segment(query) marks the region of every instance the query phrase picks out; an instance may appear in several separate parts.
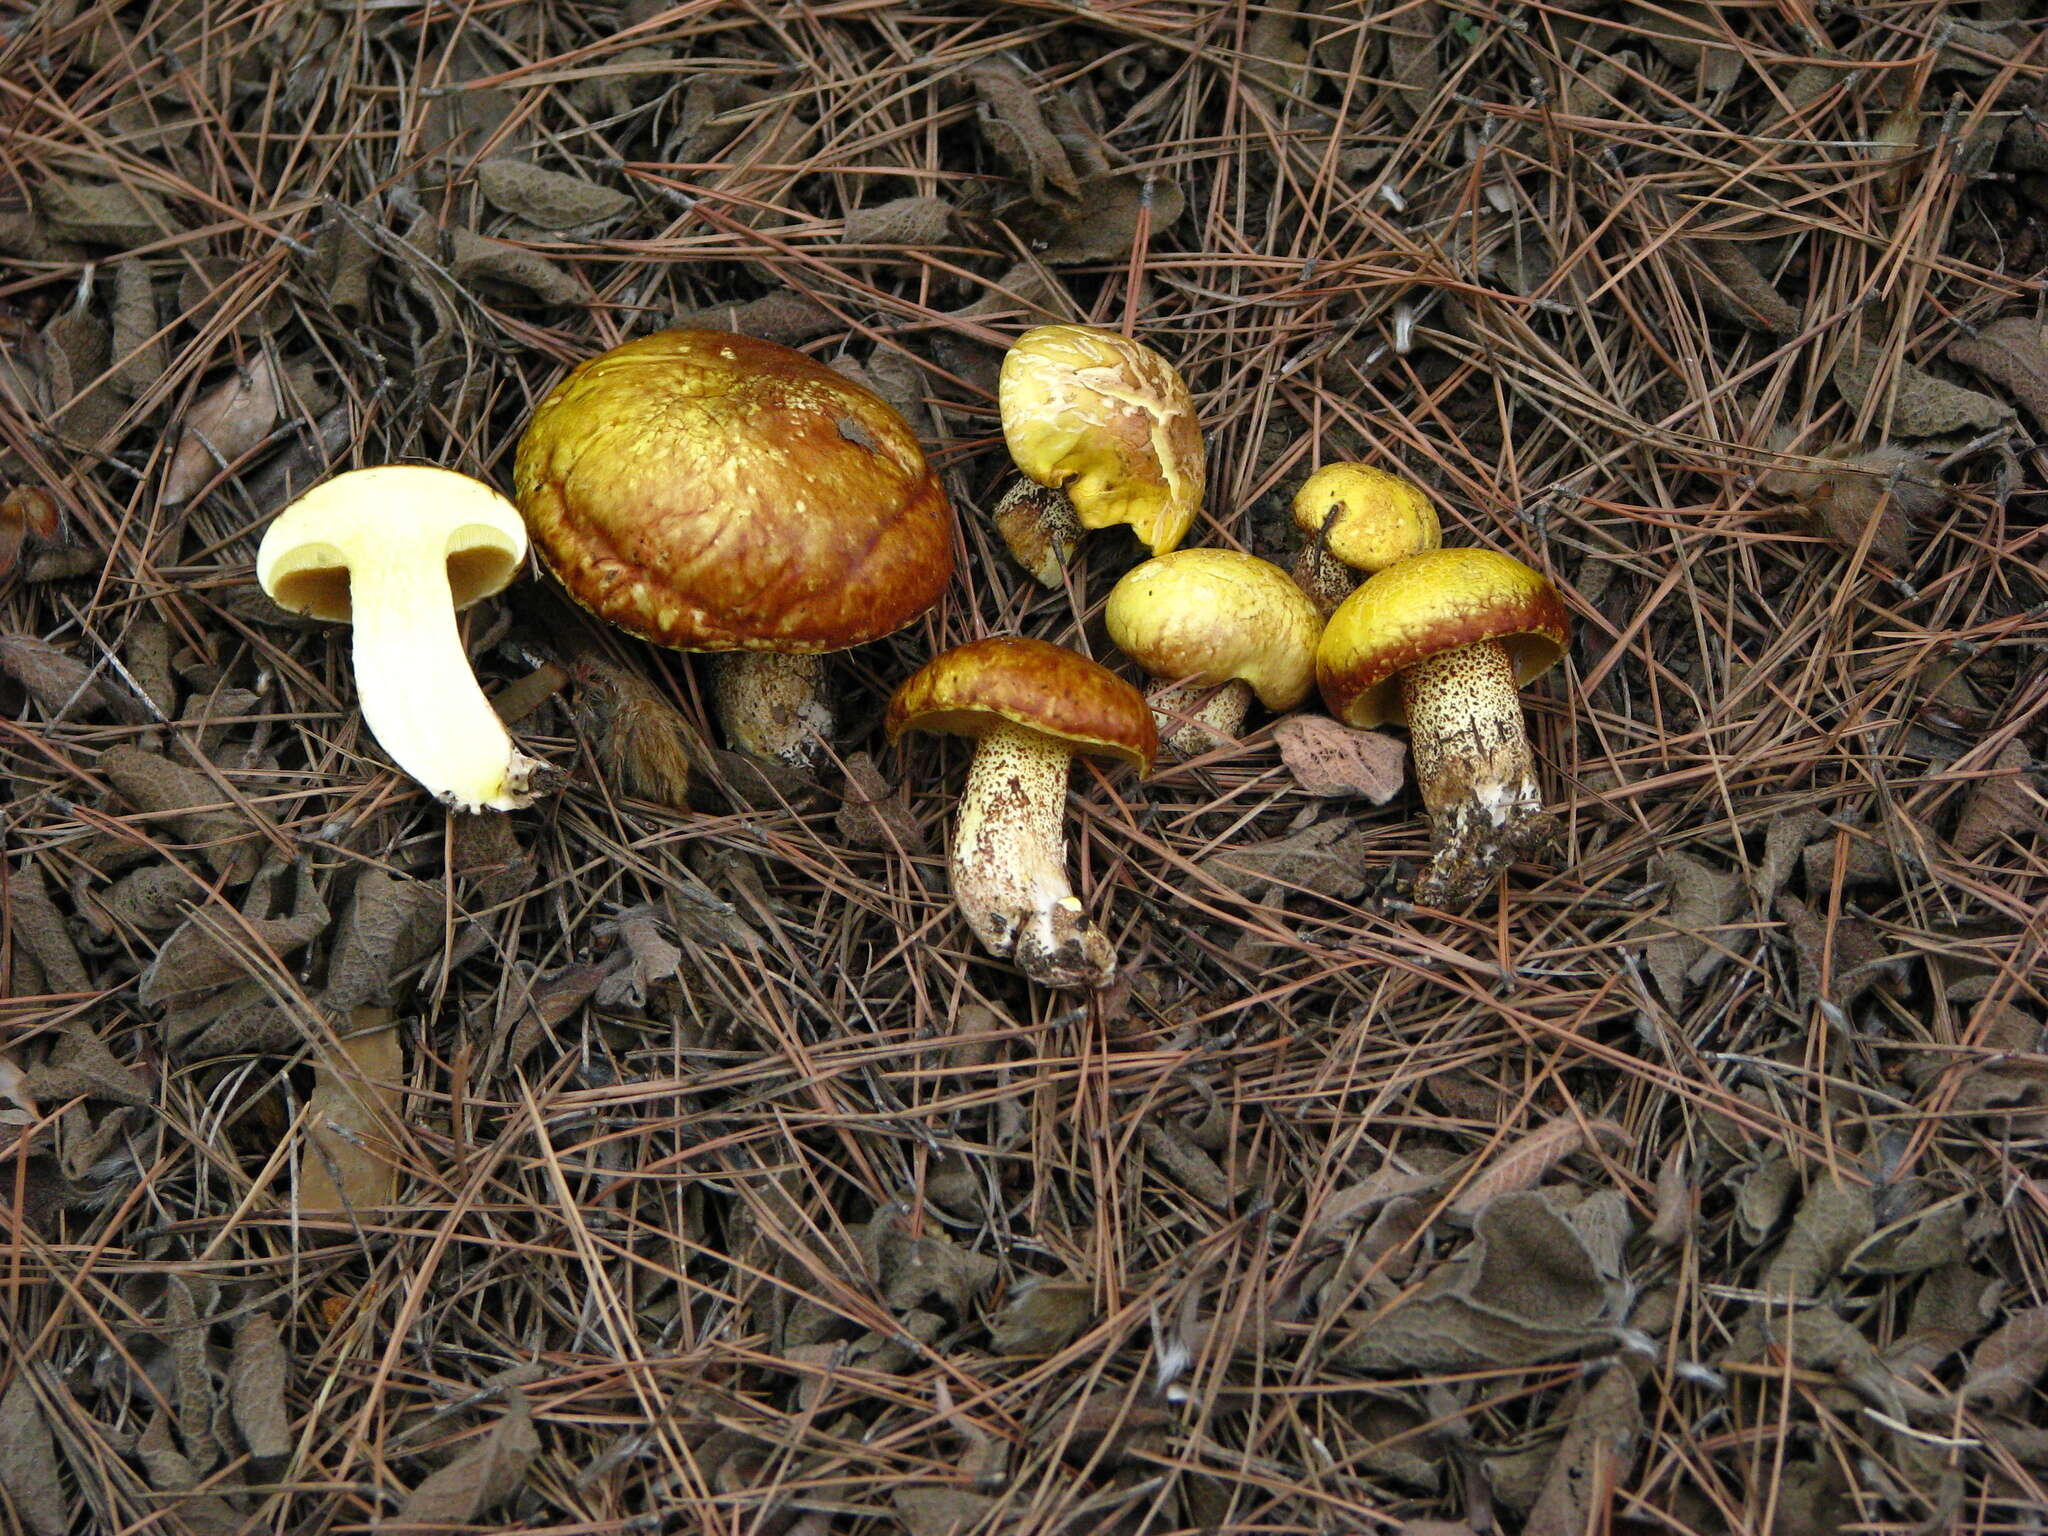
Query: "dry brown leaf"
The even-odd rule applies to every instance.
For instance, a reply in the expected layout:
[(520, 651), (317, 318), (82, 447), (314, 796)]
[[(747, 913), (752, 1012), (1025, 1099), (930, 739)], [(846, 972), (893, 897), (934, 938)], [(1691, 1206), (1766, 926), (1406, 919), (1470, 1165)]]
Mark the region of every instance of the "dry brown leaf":
[(1760, 1287), (1772, 1299), (1803, 1299), (1817, 1295), (1826, 1283), (1840, 1273), (1849, 1255), (1871, 1236), (1875, 1223), (1871, 1192), (1868, 1187), (1824, 1179), (1811, 1185), (1786, 1237), (1764, 1271)]
[(339, 1053), (316, 1060), (314, 1085), (304, 1117), (305, 1147), (299, 1177), (296, 1206), (303, 1213), (364, 1213), (395, 1201), (400, 1171), (389, 1145), (389, 1126), (403, 1117), (403, 1058), (399, 1034), (388, 1008), (358, 1008), (343, 1027)]
[(1650, 860), (1652, 877), (1666, 881), (1672, 887), (1667, 923), (1672, 932), (1645, 945), (1644, 960), (1666, 1002), (1675, 1009), (1683, 1004), (1688, 984), (1697, 985), (1706, 980), (1726, 955), (1725, 941), (1714, 943), (1705, 935), (1731, 922), (1741, 903), (1742, 883), (1738, 875), (1673, 850)]
[(1837, 545), (1856, 550), (1867, 538), (1874, 556), (1897, 565), (1910, 558), (1909, 526), (1912, 519), (1931, 515), (1947, 503), (1950, 492), (1915, 450), (1894, 444), (1863, 452), (1846, 442), (1821, 451), (1812, 469), (1772, 469), (1759, 478), (1758, 486), (1765, 494), (1797, 504), (1818, 521)]
[(1022, 203), (1003, 211), (1001, 217), (1049, 265), (1074, 265), (1124, 259), (1133, 247), (1142, 221), (1151, 238), (1178, 221), (1185, 209), (1185, 197), (1178, 183), (1155, 172), (1126, 169), (1089, 176), (1080, 183), (1073, 205)]
[(1643, 1426), (1638, 1382), (1628, 1363), (1616, 1363), (1596, 1379), (1581, 1398), (1523, 1529), (1523, 1536), (1581, 1536), (1605, 1523), (1615, 1491), (1625, 1485), (1632, 1471)]
[(146, 263), (134, 258), (114, 262), (109, 269), (112, 279), (110, 360), (113, 371), (110, 382), (130, 398), (143, 394), (161, 379), (169, 363), (158, 317), (155, 292)]
[(117, 1059), (106, 1044), (81, 1023), (67, 1025), (46, 1063), (27, 1072), (25, 1089), (39, 1099), (59, 1101), (82, 1097), (138, 1107), (147, 1106), (151, 1101), (148, 1085), (137, 1072)]
[(365, 1005), (387, 1007), (395, 1004), (397, 983), (418, 963), (442, 948), (447, 897), (442, 885), (393, 875), (379, 868), (367, 868), (358, 876), (349, 906), (339, 926), (332, 951), (322, 1003), (329, 1009), (345, 1013)]
[(146, 723), (151, 716), (140, 700), (114, 678), (97, 675), (96, 670), (49, 643), (26, 635), (0, 635), (0, 670), (22, 684), (52, 721), (66, 717), (80, 719), (103, 714), (127, 724)]
[(1434, 99), (1444, 77), (1438, 55), (1440, 37), (1444, 29), (1444, 9), (1436, 0), (1424, 0), (1419, 4), (1402, 5), (1389, 12), (1377, 25), (1387, 49), (1386, 75), (1388, 83), (1382, 97), (1404, 122), (1414, 122)]
[(1770, 335), (1794, 335), (1802, 328), (1799, 312), (1778, 293), (1753, 262), (1744, 244), (1731, 240), (1700, 238), (1687, 242), (1687, 248), (1698, 258), (1709, 279), (1700, 292), (1709, 310), (1726, 319)]
[(31, 1536), (69, 1536), (75, 1529), (59, 1478), (59, 1462), (55, 1444), (29, 1377), (29, 1362), (16, 1360), (9, 1386), (0, 1396), (0, 1486)]
[(314, 880), (309, 863), (294, 866), (291, 909), (285, 916), (232, 915), (218, 906), (199, 906), (164, 942), (137, 982), (137, 998), (146, 1007), (162, 1006), (261, 973), (322, 935), (330, 919)]
[(2048, 1307), (2036, 1307), (2015, 1314), (1975, 1348), (1962, 1388), (1964, 1400), (2007, 1410), (2018, 1404), (2042, 1375), (2048, 1371)]
[(983, 1527), (989, 1514), (998, 1504), (997, 1499), (959, 1489), (898, 1487), (890, 1493), (890, 1503), (908, 1536), (959, 1536)]
[(950, 228), (953, 206), (941, 198), (929, 196), (906, 196), (849, 212), (844, 220), (843, 239), (848, 245), (903, 246), (921, 250), (945, 242)]
[(1207, 1204), (1220, 1209), (1227, 1207), (1232, 1196), (1232, 1187), (1224, 1172), (1209, 1155), (1190, 1141), (1182, 1130), (1170, 1123), (1147, 1119), (1138, 1126), (1139, 1139), (1145, 1153), (1192, 1195)]
[(1688, 1157), (1683, 1147), (1677, 1147), (1667, 1154), (1660, 1168), (1656, 1184), (1655, 1216), (1646, 1236), (1659, 1248), (1676, 1246), (1689, 1235), (1695, 1222), (1697, 1206)]
[(852, 846), (887, 851), (920, 852), (927, 846), (922, 829), (909, 805), (907, 782), (892, 787), (866, 751), (857, 751), (847, 756), (841, 809), (835, 815), (835, 826), (842, 838)]
[(1969, 1214), (1963, 1200), (1953, 1199), (1930, 1209), (1919, 1211), (1874, 1234), (1851, 1254), (1845, 1264), (1845, 1272), (1852, 1275), (1905, 1275), (1951, 1267), (1964, 1261), (1968, 1249), (1964, 1233)]
[(266, 1312), (249, 1313), (235, 1333), (229, 1373), (230, 1403), (234, 1419), (252, 1456), (260, 1462), (280, 1463), (291, 1453), (290, 1414), (285, 1400), (290, 1365), (276, 1325)]
[(1449, 1207), (1448, 1215), (1468, 1221), (1493, 1200), (1505, 1193), (1533, 1188), (1556, 1163), (1603, 1138), (1624, 1146), (1630, 1139), (1619, 1126), (1603, 1119), (1585, 1122), (1573, 1116), (1561, 1116), (1503, 1148), (1479, 1175), (1472, 1179)]
[(504, 242), (490, 239), (466, 229), (443, 227), (440, 232), (448, 245), (447, 270), (457, 281), (466, 284), (482, 281), (503, 290), (525, 293), (545, 304), (574, 305), (585, 299), (585, 288), (564, 268), (535, 252)]
[(643, 1009), (652, 988), (680, 974), (684, 953), (663, 934), (666, 911), (648, 904), (623, 911), (611, 922), (598, 928), (599, 935), (615, 934), (627, 956), (626, 964), (612, 971), (598, 983), (594, 995), (599, 1006)]
[(1846, 348), (1836, 360), (1831, 376), (1837, 390), (1860, 417), (1869, 408), (1872, 420), (1883, 434), (1916, 439), (1967, 431), (1980, 432), (2000, 426), (2012, 415), (2010, 408), (1988, 396), (1941, 379), (1900, 358), (1881, 374), (1882, 349), (1872, 342)]
[(518, 1491), (541, 1448), (524, 1392), (510, 1389), (506, 1413), (492, 1426), (482, 1441), (427, 1478), (407, 1496), (396, 1518), (399, 1524), (456, 1526), (478, 1522)]
[(2030, 757), (2023, 742), (2015, 736), (1999, 752), (1986, 776), (1975, 780), (1962, 807), (1951, 843), (1958, 856), (1972, 859), (2005, 837), (2018, 835), (2042, 825), (2041, 798), (2033, 792), (2024, 771)]
[(2048, 429), (2048, 332), (2035, 318), (2011, 315), (1988, 325), (1974, 335), (1951, 342), (1946, 353), (1951, 359), (2007, 389), (2043, 429)]
[(585, 684), (577, 694), (576, 713), (591, 742), (598, 768), (619, 792), (686, 812), (693, 764), (705, 748), (686, 718), (658, 689), (634, 671), (589, 659), (577, 668)]
[(1279, 721), (1272, 731), (1283, 761), (1305, 794), (1328, 797), (1360, 795), (1376, 805), (1387, 804), (1405, 784), (1406, 745), (1399, 740), (1379, 732), (1351, 728), (1323, 715), (1291, 715)]
[(11, 912), (8, 923), (15, 941), (33, 957), (42, 971), (46, 986), (54, 993), (86, 994), (94, 989), (71, 936), (67, 922), (51, 900), (39, 865), (31, 860), (18, 867), (8, 884)]
[(176, 446), (164, 475), (162, 499), (164, 506), (176, 506), (192, 498), (218, 475), (264, 441), (278, 422), (282, 397), (278, 375), (269, 352), (260, 352), (246, 367), (235, 372), (194, 403), (184, 416)]
[(1019, 66), (1008, 59), (991, 57), (977, 61), (963, 71), (964, 80), (976, 92), (978, 120), (983, 134), (996, 154), (1025, 182), (1034, 201), (1044, 202), (1048, 186), (1070, 200), (1079, 196), (1079, 177), (1058, 137), (1047, 124), (1036, 91)]
[(883, 1207), (862, 1231), (860, 1241), (866, 1271), (889, 1307), (899, 1313), (930, 1309), (925, 1304), (935, 1302), (957, 1317), (969, 1316), (976, 1297), (995, 1281), (998, 1267), (993, 1259), (961, 1247), (941, 1233), (929, 1230), (916, 1236), (905, 1229), (906, 1210), (900, 1206)]
[(1034, 1279), (1019, 1286), (989, 1324), (991, 1345), (1003, 1354), (1048, 1355), (1058, 1352), (1097, 1321), (1100, 1312), (1094, 1286), (1080, 1282)]
[(1373, 1217), (1384, 1207), (1396, 1200), (1427, 1196), (1441, 1184), (1443, 1176), (1440, 1172), (1400, 1167), (1390, 1161), (1355, 1183), (1332, 1194), (1312, 1215), (1307, 1228), (1312, 1235), (1326, 1235)]
[(523, 220), (541, 230), (563, 230), (603, 223), (618, 217), (634, 205), (630, 194), (572, 175), (544, 169), (516, 159), (497, 157), (482, 162), (477, 169), (477, 184), (483, 196), (494, 208)]
[(1673, 68), (1695, 76), (1701, 88), (1712, 94), (1729, 90), (1740, 76), (1741, 54), (1717, 40), (1727, 37), (1727, 26), (1718, 9), (1696, 0), (1663, 0), (1659, 5), (1630, 14), (1632, 30), (1646, 37), (1651, 46)]
[(1280, 838), (1242, 848), (1226, 849), (1202, 859), (1197, 867), (1217, 884), (1243, 895), (1266, 883), (1301, 887), (1318, 894), (1348, 901), (1363, 893), (1369, 881), (1366, 854), (1370, 834), (1341, 819), (1331, 819)]
[(231, 808), (198, 810), (194, 807), (220, 807), (228, 795), (205, 774), (158, 754), (122, 744), (102, 752), (96, 767), (124, 800), (138, 811), (165, 818), (165, 827), (181, 841), (199, 846), (209, 865), (236, 885), (252, 878), (261, 864), (262, 851), (241, 811)]
[(670, 322), (677, 327), (728, 330), (793, 346), (845, 328), (842, 320), (809, 296), (781, 290), (744, 303), (727, 304), (680, 313)]
[(58, 238), (127, 248), (156, 240), (176, 231), (162, 203), (151, 193), (139, 187), (117, 183), (92, 183), (52, 177), (43, 184), (37, 194), (39, 208), (49, 232)]

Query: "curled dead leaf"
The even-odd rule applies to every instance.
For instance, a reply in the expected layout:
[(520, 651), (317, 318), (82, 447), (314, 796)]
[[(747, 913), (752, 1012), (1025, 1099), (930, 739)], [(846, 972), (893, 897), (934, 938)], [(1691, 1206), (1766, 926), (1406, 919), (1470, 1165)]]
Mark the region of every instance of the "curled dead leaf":
[(402, 1118), (403, 1059), (399, 1033), (387, 1008), (358, 1008), (340, 1028), (339, 1050), (316, 1059), (314, 1087), (304, 1116), (304, 1154), (297, 1187), (297, 1209), (303, 1213), (348, 1213), (360, 1216), (395, 1201), (400, 1171), (389, 1143), (390, 1126)]
[(1400, 740), (1380, 732), (1351, 728), (1322, 715), (1302, 714), (1284, 717), (1272, 729), (1282, 760), (1306, 794), (1328, 797), (1360, 795), (1376, 805), (1387, 804), (1405, 784), (1406, 747)]
[(262, 443), (278, 422), (281, 398), (278, 373), (269, 352), (261, 352), (245, 367), (218, 384), (187, 411), (163, 481), (162, 499), (165, 506), (176, 506), (192, 498), (217, 475)]

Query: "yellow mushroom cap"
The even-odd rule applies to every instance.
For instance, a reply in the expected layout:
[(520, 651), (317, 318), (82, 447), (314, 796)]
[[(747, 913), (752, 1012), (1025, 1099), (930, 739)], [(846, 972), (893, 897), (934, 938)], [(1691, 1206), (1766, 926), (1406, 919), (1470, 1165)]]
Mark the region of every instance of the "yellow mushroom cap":
[(1301, 485), (1292, 502), (1292, 520), (1307, 539), (1322, 538), (1331, 557), (1356, 570), (1374, 573), (1419, 552), (1437, 549), (1441, 543), (1440, 521), (1435, 506), (1423, 490), (1402, 477), (1363, 463), (1341, 462), (1324, 466)]
[(1370, 727), (1405, 718), (1397, 674), (1403, 669), (1440, 652), (1483, 641), (1496, 641), (1507, 651), (1521, 686), (1554, 666), (1569, 639), (1569, 617), (1553, 585), (1537, 571), (1510, 557), (1487, 549), (1459, 548), (1424, 551), (1374, 574), (1332, 613), (1317, 649), (1317, 683), (1331, 713), (1352, 726)]
[(1082, 525), (1093, 530), (1127, 523), (1155, 555), (1177, 548), (1200, 507), (1205, 489), (1204, 449), (1192, 396), (1177, 370), (1155, 351), (1118, 333), (1092, 327), (1061, 324), (1036, 328), (1019, 337), (1005, 357), (999, 380), (999, 408), (1005, 438), (1014, 463), (1029, 479), (1066, 492)]
[(1022, 637), (993, 637), (960, 645), (932, 659), (897, 688), (888, 705), (885, 726), (892, 744), (907, 730), (920, 730), (980, 738), (1001, 721), (1033, 731), (1080, 753), (1117, 758), (1149, 774), (1158, 750), (1157, 728), (1143, 696), (1122, 678), (1067, 647)]
[(1156, 557), (1127, 571), (1110, 593), (1104, 616), (1110, 636), (1120, 649), (1156, 677), (1215, 685), (1238, 679), (1246, 683), (1270, 710), (1286, 710), (1301, 702), (1313, 683), (1315, 646), (1323, 623), (1313, 603), (1284, 571), (1258, 557), (1232, 550), (1191, 547)]

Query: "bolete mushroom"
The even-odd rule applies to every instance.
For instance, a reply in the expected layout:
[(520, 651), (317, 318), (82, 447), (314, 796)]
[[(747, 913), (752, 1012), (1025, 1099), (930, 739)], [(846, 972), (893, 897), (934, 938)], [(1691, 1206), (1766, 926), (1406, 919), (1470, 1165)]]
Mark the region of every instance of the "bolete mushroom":
[(999, 378), (999, 414), (1009, 453), (1028, 483), (1008, 492), (994, 513), (998, 528), (1019, 563), (1045, 586), (1057, 585), (1081, 530), (1127, 524), (1155, 556), (1177, 548), (1200, 507), (1205, 489), (1204, 449), (1192, 396), (1177, 370), (1154, 350), (1116, 332), (1082, 325), (1058, 324), (1036, 328), (1020, 336), (1007, 352)]
[(581, 363), (542, 401), (517, 446), (516, 497), (544, 561), (575, 600), (600, 617), (659, 645), (716, 654), (714, 698), (728, 741), (737, 749), (807, 768), (832, 726), (819, 657), (882, 637), (908, 624), (937, 600), (954, 569), (953, 521), (947, 497), (903, 418), (876, 395), (818, 361), (778, 344), (730, 332), (673, 329), (644, 336)]
[(1339, 462), (1324, 466), (1305, 481), (1292, 500), (1292, 518), (1304, 541), (1293, 568), (1294, 578), (1326, 617), (1358, 586), (1356, 572), (1375, 573), (1411, 555), (1441, 547), (1440, 520), (1428, 493), (1402, 477), (1363, 463)]
[(1418, 901), (1437, 906), (1469, 903), (1516, 855), (1540, 853), (1557, 835), (1556, 819), (1543, 811), (1517, 689), (1555, 665), (1569, 640), (1569, 619), (1561, 599), (1547, 578), (1513, 558), (1485, 549), (1424, 550), (1371, 575), (1330, 617), (1318, 646), (1316, 669), (1321, 694), (1334, 716), (1357, 728), (1406, 720), (1416, 774), (1432, 824), (1433, 862), (1415, 886)]
[(1108, 595), (1104, 619), (1113, 642), (1156, 680), (1145, 692), (1167, 750), (1189, 757), (1236, 739), (1254, 695), (1269, 709), (1282, 712), (1300, 703), (1313, 687), (1315, 647), (1323, 622), (1313, 603), (1283, 570), (1253, 555), (1228, 549), (1186, 548), (1155, 557), (1127, 571)]
[(977, 743), (954, 829), (950, 861), (953, 896), (976, 935), (993, 954), (1012, 957), (1029, 978), (1051, 987), (1102, 987), (1115, 976), (1115, 954), (1108, 938), (1088, 920), (1065, 872), (1063, 821), (1070, 759), (1076, 752), (1107, 757), (1149, 772), (1159, 745), (1150, 710), (1136, 688), (1074, 651), (1033, 639), (999, 637), (970, 642), (939, 655), (906, 680), (890, 699), (885, 724), (892, 743), (912, 729), (968, 736)]
[(263, 590), (286, 611), (353, 626), (353, 666), (364, 723), (397, 765), (448, 805), (466, 811), (519, 808), (531, 803), (538, 761), (519, 753), (478, 685), (457, 630), (456, 611), (502, 590), (521, 569), (527, 550), (527, 533), (514, 506), (491, 487), (452, 471), (408, 464), (350, 471), (317, 485), (278, 514), (263, 534), (256, 571)]

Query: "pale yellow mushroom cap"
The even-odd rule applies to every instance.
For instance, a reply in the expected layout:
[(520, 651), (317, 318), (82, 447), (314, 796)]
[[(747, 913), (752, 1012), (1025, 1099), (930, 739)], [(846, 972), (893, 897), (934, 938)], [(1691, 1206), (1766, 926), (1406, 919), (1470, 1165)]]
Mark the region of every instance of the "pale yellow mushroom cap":
[(1191, 547), (1153, 558), (1127, 572), (1110, 592), (1104, 616), (1110, 636), (1122, 651), (1155, 677), (1217, 685), (1236, 679), (1246, 683), (1269, 710), (1286, 710), (1301, 702), (1313, 684), (1315, 647), (1323, 623), (1314, 605), (1286, 573), (1256, 556), (1230, 550)]
[(1013, 461), (1030, 480), (1066, 492), (1082, 525), (1093, 530), (1127, 523), (1155, 555), (1176, 549), (1199, 509), (1205, 489), (1204, 449), (1192, 396), (1177, 370), (1155, 351), (1114, 331), (1066, 324), (1039, 327), (1018, 338), (1005, 357), (998, 385), (1002, 428)]
[(1343, 462), (1326, 465), (1301, 485), (1292, 502), (1292, 519), (1306, 540), (1321, 539), (1330, 556), (1356, 570), (1373, 573), (1417, 553), (1441, 546), (1440, 518), (1428, 494), (1404, 478), (1363, 463)]

